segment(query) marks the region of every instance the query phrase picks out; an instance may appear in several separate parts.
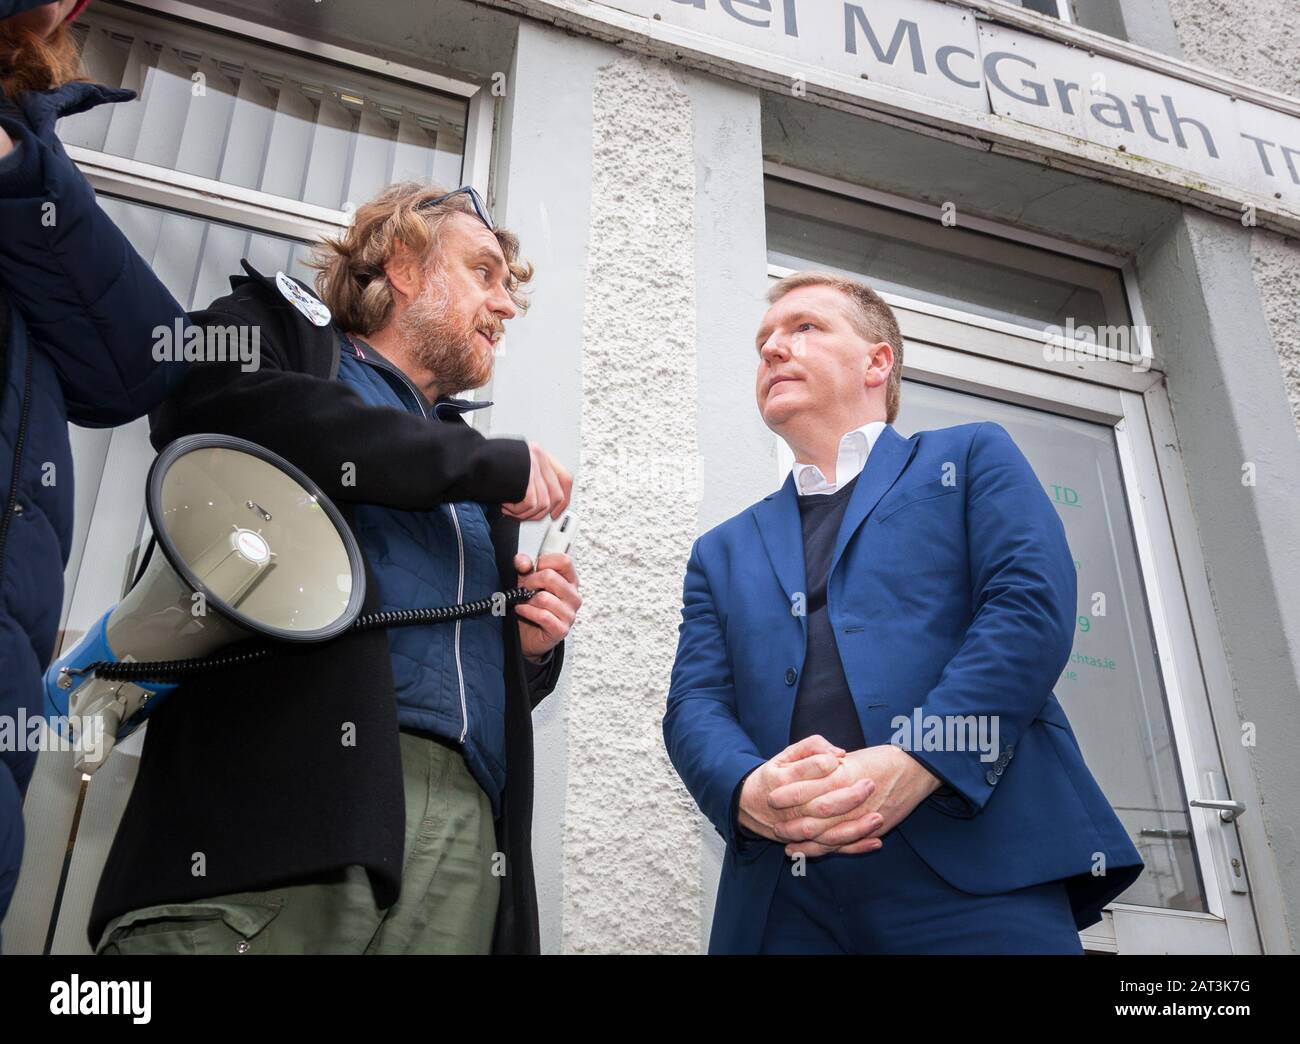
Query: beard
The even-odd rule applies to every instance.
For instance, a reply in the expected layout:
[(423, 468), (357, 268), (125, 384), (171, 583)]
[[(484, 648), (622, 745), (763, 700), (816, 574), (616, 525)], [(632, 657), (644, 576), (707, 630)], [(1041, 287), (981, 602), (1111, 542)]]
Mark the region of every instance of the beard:
[(483, 343), (478, 334), (480, 328), (498, 333), (502, 322), (495, 316), (480, 317), (472, 321), (463, 319), (454, 313), (445, 280), (435, 277), (424, 294), (405, 309), (396, 322), (413, 360), (434, 374), (440, 393), (451, 394), (481, 387), (491, 378), (495, 354)]

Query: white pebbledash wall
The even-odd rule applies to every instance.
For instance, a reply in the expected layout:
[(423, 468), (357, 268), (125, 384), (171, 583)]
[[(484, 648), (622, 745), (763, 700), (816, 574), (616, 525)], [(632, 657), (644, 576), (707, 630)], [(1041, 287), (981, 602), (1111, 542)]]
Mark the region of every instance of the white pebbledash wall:
[(614, 52), (593, 80), (592, 182), (582, 360), (582, 449), (576, 495), (584, 528), (577, 556), (587, 577), (580, 640), (575, 642), (569, 697), (568, 771), (564, 827), (564, 949), (569, 952), (691, 950), (697, 943), (699, 846), (693, 813), (679, 797), (661, 736), (665, 683), (673, 662), (683, 565), (696, 532), (698, 511), (696, 393), (695, 179), (691, 100), (664, 63)]
[(766, 279), (758, 93), (537, 23), (522, 21), (497, 134), (498, 210), (538, 267), (531, 306), (493, 380), (493, 433), (517, 431), (522, 409), (528, 432), (575, 468), (579, 530), (573, 553), (585, 598), (560, 687), (535, 712), (537, 761), (534, 839), (545, 952), (699, 952), (706, 944), (722, 845), (680, 783), (665, 753), (661, 723), (676, 644), (685, 564), (695, 536), (775, 489), (774, 439), (759, 420), (753, 397), (755, 333)]

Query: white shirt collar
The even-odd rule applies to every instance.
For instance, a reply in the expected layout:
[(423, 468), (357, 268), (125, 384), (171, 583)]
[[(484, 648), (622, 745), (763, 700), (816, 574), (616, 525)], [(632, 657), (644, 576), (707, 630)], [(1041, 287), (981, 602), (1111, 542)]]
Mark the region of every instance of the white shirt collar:
[(828, 482), (820, 469), (815, 465), (796, 462), (793, 467), (793, 473), (796, 492), (801, 496), (833, 493), (853, 479), (862, 471), (877, 439), (886, 426), (886, 422), (875, 421), (849, 432), (842, 437), (839, 444), (835, 469), (836, 479), (834, 483)]

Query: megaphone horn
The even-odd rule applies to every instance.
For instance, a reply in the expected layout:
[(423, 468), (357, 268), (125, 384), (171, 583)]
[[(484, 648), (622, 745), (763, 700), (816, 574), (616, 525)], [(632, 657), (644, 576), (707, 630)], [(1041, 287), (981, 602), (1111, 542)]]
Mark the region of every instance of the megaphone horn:
[(88, 672), (91, 665), (207, 656), (218, 648), (255, 635), (284, 642), (320, 642), (340, 635), (355, 623), (365, 596), (364, 568), (358, 543), (335, 506), (304, 473), (271, 451), (245, 440), (225, 435), (191, 435), (169, 444), (153, 462), (147, 479), (146, 506), (157, 548), (131, 591), (90, 629), (76, 647), (47, 670), (45, 690), (46, 712), (55, 728), (74, 739), (79, 769), (93, 773), (116, 742), (140, 725), (174, 683), (112, 679)]

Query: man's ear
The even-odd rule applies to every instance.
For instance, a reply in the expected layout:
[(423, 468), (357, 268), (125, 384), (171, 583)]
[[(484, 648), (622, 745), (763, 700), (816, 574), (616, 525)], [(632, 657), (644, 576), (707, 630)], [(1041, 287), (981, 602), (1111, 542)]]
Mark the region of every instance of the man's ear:
[(871, 346), (868, 358), (868, 364), (864, 379), (866, 386), (872, 388), (879, 387), (887, 382), (894, 363), (894, 352), (889, 343), (883, 341)]
[(403, 244), (399, 243), (384, 267), (386, 278), (393, 289), (404, 297), (409, 299), (419, 296), (421, 281), (421, 271), (412, 251)]

